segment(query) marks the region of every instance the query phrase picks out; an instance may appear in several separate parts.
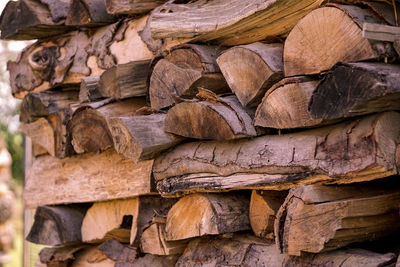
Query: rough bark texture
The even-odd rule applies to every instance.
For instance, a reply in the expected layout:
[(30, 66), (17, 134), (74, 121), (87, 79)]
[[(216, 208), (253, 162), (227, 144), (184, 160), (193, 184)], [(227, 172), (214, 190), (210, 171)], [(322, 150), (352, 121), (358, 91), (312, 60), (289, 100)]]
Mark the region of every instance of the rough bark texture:
[(131, 247), (127, 245), (122, 244), (116, 240), (115, 239), (111, 239), (106, 241), (97, 247), (97, 249), (103, 252), (107, 257), (116, 262), (129, 263), (135, 262), (136, 259), (138, 255), (138, 252), (136, 248)]
[(313, 0), (300, 1), (290, 0), (282, 0), (284, 1), (271, 0), (243, 1), (239, 0), (231, 1), (219, 1), (215, 0), (209, 1), (180, 2), (175, 0), (171, 0), (162, 6), (153, 11), (150, 27), (154, 38), (177, 37), (193, 38), (193, 41), (202, 42), (208, 42), (210, 41), (224, 45), (230, 45), (246, 44), (264, 39), (269, 36), (285, 36), (295, 24), (305, 15), (312, 10), (320, 5), (323, 1)]
[(70, 0), (70, 6), (69, 11), (65, 23), (66, 25), (77, 26), (86, 26), (84, 27), (93, 26), (99, 26), (107, 24), (110, 24), (116, 20), (116, 17), (108, 13), (107, 14), (105, 2), (104, 0)]
[(75, 258), (76, 254), (82, 250), (90, 248), (90, 245), (84, 244), (79, 245), (75, 244), (70, 245), (51, 247), (46, 247), (41, 250), (39, 254), (39, 259), (41, 263), (46, 264), (45, 266), (50, 267), (67, 267), (72, 263)]
[(266, 91), (274, 84), (283, 78), (283, 44), (266, 44), (257, 42), (247, 45), (237, 46), (225, 51), (218, 57), (217, 62), (227, 82), (231, 89), (236, 95), (243, 106), (257, 106), (260, 102)]
[(145, 13), (155, 8), (160, 5), (164, 4), (167, 1), (165, 0), (114, 0), (106, 0), (107, 11), (108, 13), (117, 15), (124, 14), (134, 15), (139, 14)]
[(145, 256), (138, 258), (135, 262), (131, 263), (117, 263), (113, 266), (116, 267), (141, 267), (145, 266), (152, 267), (174, 267), (178, 259), (178, 255), (164, 256), (160, 256), (156, 255), (146, 254)]
[(388, 112), (359, 119), (328, 127), (291, 134), (258, 137), (250, 140), (242, 140), (231, 142), (196, 142), (184, 144), (157, 158), (153, 170), (154, 177), (159, 181), (157, 186), (160, 193), (165, 194), (171, 194), (181, 192), (228, 190), (234, 188), (277, 189), (286, 189), (301, 184), (308, 184), (317, 182), (332, 183), (346, 183), (371, 180), (398, 174), (396, 157), (397, 141), (400, 134), (400, 114), (393, 112)]
[(36, 159), (28, 174), (24, 192), (25, 208), (34, 208), (41, 205), (50, 205), (68, 203), (90, 202), (132, 197), (153, 192), (151, 184), (151, 169), (154, 161), (145, 161), (135, 164), (131, 161), (124, 158), (111, 149), (99, 154), (91, 154), (91, 153), (64, 159), (59, 159), (49, 156), (43, 156)]
[(397, 65), (391, 65), (380, 63), (337, 63), (329, 72), (318, 85), (313, 93), (309, 104), (309, 108), (311, 116), (317, 119), (336, 119), (380, 112), (390, 110), (400, 110), (400, 67)]
[(290, 76), (308, 74), (316, 74), (329, 69), (335, 64), (340, 61), (345, 62), (351, 62), (374, 59), (392, 58), (395, 54), (393, 48), (390, 44), (379, 42), (371, 42), (362, 35), (362, 26), (364, 22), (368, 22), (384, 24), (386, 23), (370, 9), (354, 6), (336, 5), (321, 8), (313, 11), (307, 15), (295, 26), (286, 39), (284, 51), (284, 70), (286, 76)]
[(168, 213), (166, 224), (166, 240), (170, 241), (186, 239), (206, 235), (215, 235), (246, 230), (250, 229), (248, 213), (249, 203), (249, 197), (239, 193), (228, 193), (226, 194), (195, 194), (184, 197), (175, 204)]
[(104, 97), (100, 94), (99, 89), (100, 76), (91, 76), (87, 77), (83, 77), (80, 85), (79, 96), (79, 102), (82, 103), (94, 101), (95, 101), (100, 99)]

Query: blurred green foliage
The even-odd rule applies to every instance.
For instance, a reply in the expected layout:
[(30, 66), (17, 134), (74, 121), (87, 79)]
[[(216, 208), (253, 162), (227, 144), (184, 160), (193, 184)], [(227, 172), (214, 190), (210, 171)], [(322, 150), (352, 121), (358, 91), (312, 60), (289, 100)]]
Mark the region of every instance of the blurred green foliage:
[(24, 156), (23, 139), (23, 135), (19, 132), (15, 132), (13, 133), (9, 131), (7, 126), (1, 123), (0, 124), (0, 138), (6, 142), (8, 150), (11, 155), (12, 159), (12, 177), (22, 184), (23, 180), (23, 160)]

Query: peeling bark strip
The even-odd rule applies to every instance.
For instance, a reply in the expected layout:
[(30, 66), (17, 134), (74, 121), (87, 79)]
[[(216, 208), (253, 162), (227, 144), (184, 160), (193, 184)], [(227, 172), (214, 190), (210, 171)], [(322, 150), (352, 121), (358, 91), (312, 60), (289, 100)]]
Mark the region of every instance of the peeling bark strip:
[(400, 186), (396, 178), (391, 180), (375, 182), (371, 184), (357, 185), (326, 186), (318, 185), (303, 186), (291, 190), (283, 205), (279, 209), (275, 223), (275, 229), (276, 243), (282, 253), (298, 256), (305, 252), (318, 253), (336, 249), (352, 243), (378, 239), (400, 231), (399, 219)]
[[(317, 9), (313, 11), (306, 16), (295, 26), (286, 39), (284, 50), (284, 68), (285, 76), (291, 76), (309, 74), (316, 74), (329, 69), (335, 64), (340, 61), (345, 62), (352, 62), (373, 59), (393, 58), (396, 54), (393, 48), (390, 44), (376, 41), (370, 41), (362, 36), (362, 26), (364, 22), (387, 24), (370, 9), (347, 5), (335, 5)], [(392, 6), (387, 6), (393, 14)]]
[(105, 0), (107, 8), (107, 12), (111, 14), (119, 15), (122, 14), (126, 14), (133, 15), (145, 13), (155, 8), (160, 5), (164, 4), (167, 0), (112, 0)]
[(264, 136), (248, 140), (240, 140), (220, 142), (196, 142), (184, 144), (157, 158), (153, 168), (153, 174), (156, 180), (159, 180), (158, 187), (159, 192), (163, 194), (171, 194), (181, 192), (230, 190), (236, 188), (273, 189), (287, 189), (299, 184), (308, 184), (316, 182), (335, 183), (346, 183), (371, 180), (397, 174), (396, 152), (398, 139), (400, 135), (400, 114), (393, 112), (387, 112), (327, 127), (292, 134)]
[(217, 62), (228, 84), (243, 106), (257, 106), (260, 102), (266, 91), (275, 83), (283, 78), (283, 44), (265, 44), (257, 42), (251, 44), (234, 47), (225, 51), (217, 58)]
[(316, 8), (323, 2), (318, 0), (305, 0), (301, 1), (293, 0), (268, 0), (246, 1), (239, 0), (229, 1), (219, 1), (215, 0), (207, 1), (192, 1), (188, 3), (179, 4), (179, 1), (172, 0), (153, 11), (150, 26), (152, 34), (154, 38), (178, 37), (193, 38), (193, 41), (202, 42), (213, 42), (229, 46), (241, 44), (246, 44), (262, 40), (269, 36), (285, 36), (290, 30), (302, 17), (315, 8)]
[(144, 194), (148, 194), (153, 192), (151, 186), (151, 169), (154, 161), (146, 161), (135, 164), (131, 161), (119, 155), (110, 149), (100, 154), (86, 154), (63, 159), (59, 159), (49, 156), (43, 156), (36, 159), (32, 167), (29, 171), (24, 192), (25, 208), (34, 208), (38, 206), (71, 203), (91, 202), (133, 197)]
[(70, 6), (69, 11), (65, 23), (66, 25), (86, 27), (99, 26), (112, 23), (117, 19), (112, 15), (107, 13), (105, 4), (104, 0), (70, 0)]
[(318, 85), (311, 98), (309, 106), (310, 113), (312, 117), (320, 119), (336, 119), (361, 115), (391, 110), (400, 110), (400, 67), (397, 65), (391, 65), (380, 63), (337, 63), (329, 72)]
[(46, 245), (57, 245), (82, 241), (81, 230), (82, 221), (88, 208), (88, 205), (84, 205), (57, 206), (41, 206), (36, 209), (34, 223), (26, 239), (30, 242)]

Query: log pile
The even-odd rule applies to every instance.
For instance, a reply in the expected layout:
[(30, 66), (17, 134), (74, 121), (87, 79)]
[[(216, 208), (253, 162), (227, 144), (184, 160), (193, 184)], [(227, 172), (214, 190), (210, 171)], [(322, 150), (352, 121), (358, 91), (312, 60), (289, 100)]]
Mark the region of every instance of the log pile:
[[(0, 19), (3, 39), (39, 39), (22, 51), (18, 60), (8, 63), (13, 96), (23, 99), (21, 110), (21, 130), (33, 140), (35, 161), (26, 177), (24, 193), (26, 209), (36, 209), (35, 221), (27, 238), (31, 242), (52, 246), (42, 250), (38, 258), (46, 266), (371, 266), (394, 266), (400, 251), (395, 244), (377, 250), (366, 243), (391, 239), (393, 244), (400, 231), (400, 151), (399, 56), (396, 51), (396, 41), (369, 39), (363, 34), (364, 23), (392, 26), (399, 25), (391, 3), (370, 1), (274, 0), (230, 1), (96, 0), (51, 1), (47, 0), (20, 0), (8, 4)], [(21, 12), (27, 17), (32, 20), (21, 19)]]

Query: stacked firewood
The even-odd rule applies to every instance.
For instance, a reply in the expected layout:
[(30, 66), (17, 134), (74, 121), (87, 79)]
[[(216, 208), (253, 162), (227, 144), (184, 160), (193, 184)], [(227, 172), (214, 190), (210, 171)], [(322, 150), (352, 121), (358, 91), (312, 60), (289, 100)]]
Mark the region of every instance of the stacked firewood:
[(1, 17), (1, 34), (4, 39), (39, 39), (23, 51), (17, 61), (7, 63), (13, 95), (23, 99), (21, 109), (21, 130), (33, 140), (36, 159), (26, 178), (24, 197), (26, 209), (36, 209), (35, 221), (27, 238), (30, 242), (53, 246), (40, 251), (40, 261), (48, 266), (379, 266), (394, 266), (399, 252), (397, 241), (400, 224), (400, 184), (398, 178), (400, 163), (400, 116), (399, 112), (400, 67), (396, 64), (399, 56), (393, 43), (367, 39), (361, 30), (365, 22), (390, 26), (397, 25), (397, 12), (386, 2), (341, 1), (337, 3), (325, 3), (321, 0), (185, 1), (141, 0), (133, 1), (111, 0), (21, 0), (8, 3)]

